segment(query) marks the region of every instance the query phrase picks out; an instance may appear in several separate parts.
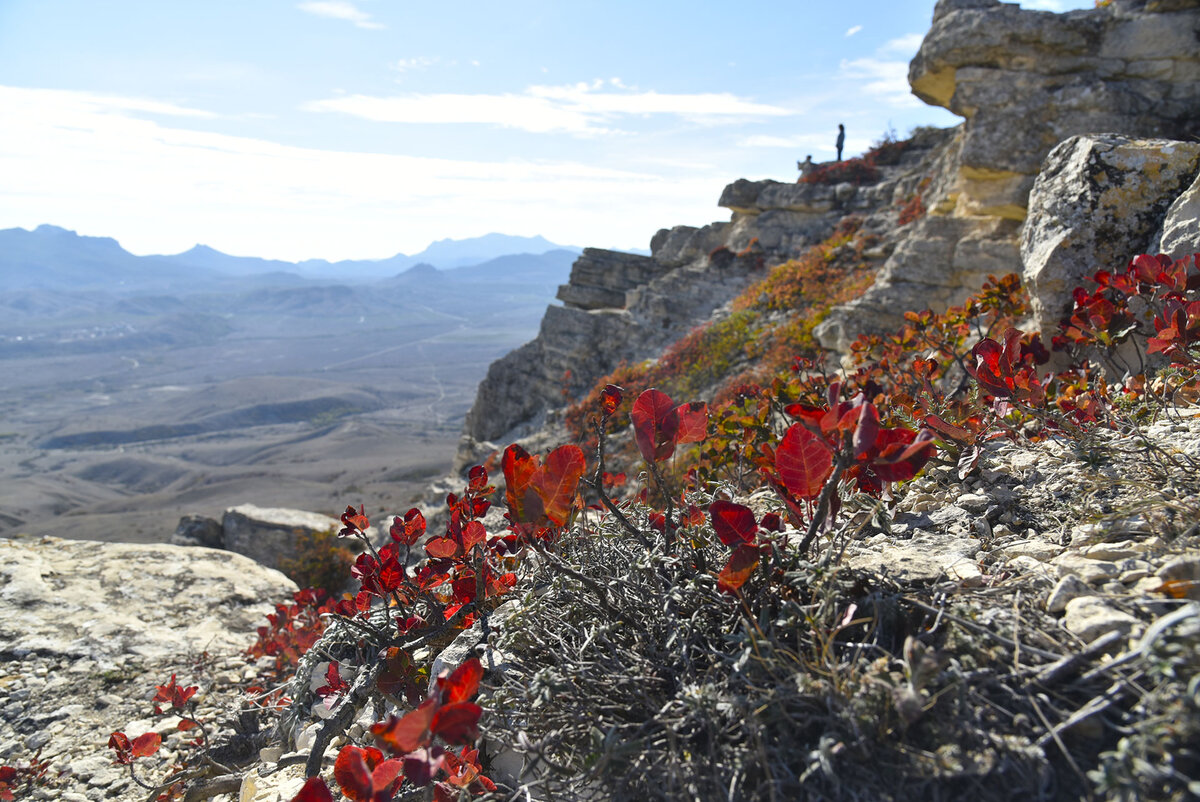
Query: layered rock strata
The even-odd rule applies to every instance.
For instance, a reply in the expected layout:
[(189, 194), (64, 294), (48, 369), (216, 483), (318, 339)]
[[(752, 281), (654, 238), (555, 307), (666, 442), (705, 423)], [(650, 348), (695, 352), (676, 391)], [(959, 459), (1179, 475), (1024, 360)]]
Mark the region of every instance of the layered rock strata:
[(940, 0), (935, 9), (933, 23), (909, 69), (912, 92), (929, 104), (943, 107), (964, 118), (956, 148), (949, 153), (926, 197), (930, 215), (919, 223), (885, 265), (875, 287), (854, 303), (836, 312), (818, 332), (823, 346), (843, 351), (859, 332), (891, 328), (898, 322), (897, 311), (911, 308), (914, 299), (938, 311), (976, 291), (988, 274), (1020, 271), (1019, 227), (1029, 213), (1029, 194), (1050, 150), (1065, 139), (1080, 134), (1116, 132), (1132, 137), (1194, 140), (1200, 127), (1200, 47), (1200, 3), (1190, 0), (1168, 3), (1119, 1), (1097, 9), (1058, 14), (1027, 10), (996, 0)]
[(562, 405), (565, 396), (576, 396), (622, 363), (650, 358), (709, 316), (770, 267), (798, 256), (814, 244), (827, 238), (844, 215), (883, 212), (894, 225), (896, 203), (911, 196), (942, 152), (953, 134), (931, 129), (914, 138), (897, 165), (885, 167), (882, 180), (870, 186), (808, 184), (739, 180), (724, 189), (717, 204), (731, 211), (731, 220), (701, 227), (683, 226), (659, 230), (651, 240), (651, 257), (587, 248), (558, 294), (563, 306), (549, 306), (536, 339), (494, 363), (480, 386), (474, 406), (467, 417), (459, 467), (494, 447), (489, 441), (518, 439), (543, 425), (546, 412)]

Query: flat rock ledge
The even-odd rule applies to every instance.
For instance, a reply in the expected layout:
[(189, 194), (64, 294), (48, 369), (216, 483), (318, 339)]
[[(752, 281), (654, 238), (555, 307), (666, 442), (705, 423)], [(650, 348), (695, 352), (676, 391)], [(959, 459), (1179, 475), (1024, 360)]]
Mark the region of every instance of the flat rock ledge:
[(215, 742), (231, 732), (228, 721), (241, 689), (260, 672), (242, 656), (275, 603), (288, 600), (297, 588), (290, 579), (243, 556), (208, 548), (108, 543), (44, 538), (0, 540), (0, 763), (21, 765), (37, 752), (50, 763), (50, 786), (35, 789), (29, 798), (73, 802), (144, 799), (148, 794), (132, 784), (127, 767), (115, 766), (106, 744), (111, 733), (119, 730), (135, 735), (154, 730), (164, 735), (164, 746), (157, 755), (144, 760), (150, 779), (166, 776), (163, 769), (182, 754), (183, 735), (175, 730), (178, 718), (152, 716), (151, 696), (176, 672), (182, 684), (199, 685), (199, 716), (214, 724)]

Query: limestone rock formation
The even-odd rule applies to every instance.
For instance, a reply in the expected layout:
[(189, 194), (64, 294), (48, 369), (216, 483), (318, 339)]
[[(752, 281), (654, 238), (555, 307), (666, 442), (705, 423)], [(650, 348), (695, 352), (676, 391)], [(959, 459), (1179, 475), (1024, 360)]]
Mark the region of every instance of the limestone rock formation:
[[(1072, 137), (1056, 147), (1048, 156), (1030, 198), (1030, 214), (1022, 234), (1023, 279), (1032, 296), (1036, 325), (1043, 332), (1054, 332), (1058, 321), (1072, 308), (1072, 290), (1100, 269), (1115, 270), (1123, 268), (1132, 256), (1150, 249), (1169, 206), (1192, 182), (1200, 165), (1200, 143), (1110, 135)], [(1171, 225), (1172, 238), (1184, 235), (1178, 217)], [(1187, 216), (1180, 208), (1179, 217)]]
[(1149, 3), (1120, 0), (1101, 8), (1060, 14), (1028, 10), (996, 0), (940, 0), (935, 9), (933, 23), (910, 67), (909, 81), (917, 97), (965, 117), (955, 146), (948, 149), (926, 195), (930, 216), (919, 222), (885, 265), (874, 287), (861, 299), (834, 313), (817, 333), (824, 346), (842, 351), (859, 332), (891, 328), (912, 299), (927, 298), (923, 305), (940, 310), (975, 291), (988, 273), (1019, 272), (1019, 230), (1028, 213), (1028, 198), (1046, 155), (1061, 141), (1079, 134), (1116, 132), (1136, 138), (1196, 139), (1200, 101), (1200, 2)]
[(21, 660), (31, 654), (52, 655), (106, 662), (122, 654), (151, 659), (177, 658), (192, 652), (242, 649), (274, 602), (289, 597), (297, 586), (280, 573), (241, 555), (216, 550), (162, 545), (119, 544), (46, 538), (37, 541), (0, 540), (0, 600), (6, 612), (0, 619), (0, 658)]
[(35, 789), (30, 798), (82, 802), (105, 799), (145, 799), (148, 793), (134, 785), (126, 766), (113, 765), (112, 753), (105, 745), (112, 731), (161, 732), (164, 746), (152, 761), (156, 771), (183, 757), (187, 735), (176, 730), (177, 717), (152, 718), (149, 700), (156, 687), (178, 671), (181, 683), (201, 685), (199, 717), (209, 723), (212, 737), (226, 739), (231, 733), (219, 720), (235, 708), (246, 678), (254, 673), (242, 655), (276, 603), (288, 600), (297, 587), (283, 575), (240, 555), (203, 548), (109, 543), (44, 538), (0, 540), (0, 744), (0, 763), (20, 765), (39, 750), (50, 765), (51, 788)]
[(711, 315), (769, 267), (801, 255), (810, 246), (828, 237), (842, 216), (883, 211), (894, 219), (896, 200), (910, 196), (952, 135), (932, 128), (913, 139), (898, 165), (886, 167), (882, 181), (870, 186), (805, 184), (740, 179), (724, 189), (718, 204), (732, 211), (731, 220), (702, 227), (681, 226), (658, 231), (651, 240), (651, 257), (588, 248), (574, 264), (569, 282), (557, 293), (564, 306), (549, 306), (537, 338), (494, 363), (480, 386), (474, 406), (468, 415), (457, 462), (459, 468), (493, 448), (489, 441), (521, 438), (545, 424), (545, 413), (561, 405), (564, 391), (574, 397), (621, 364), (650, 358)]

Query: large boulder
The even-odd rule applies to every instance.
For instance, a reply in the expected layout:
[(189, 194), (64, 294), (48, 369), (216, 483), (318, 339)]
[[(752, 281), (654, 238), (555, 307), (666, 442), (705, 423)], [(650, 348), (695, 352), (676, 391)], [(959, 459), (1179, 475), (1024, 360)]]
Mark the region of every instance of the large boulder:
[(263, 508), (247, 504), (227, 509), (222, 518), (223, 547), (229, 551), (246, 556), (265, 566), (278, 569), (286, 559), (295, 555), (297, 539), (304, 535), (341, 530), (341, 524), (337, 519), (316, 513), (284, 508)]
[(1159, 136), (1185, 140), (1198, 131), (1195, 109), (1200, 106), (1200, 58), (1196, 45), (1200, 21), (1197, 3), (1153, 4), (1120, 2), (1098, 9), (1059, 14), (1028, 10), (997, 0), (940, 0), (935, 9), (933, 23), (910, 67), (909, 78), (914, 94), (931, 104), (942, 106), (966, 119), (962, 157), (964, 207), (984, 205), (972, 186), (980, 180), (994, 207), (1007, 186), (1011, 203), (1019, 207), (1030, 188), (1027, 179), (1037, 173), (1048, 150), (1072, 135), (1109, 131), (1144, 137)]
[(1030, 216), (1023, 229), (1021, 247), (1025, 283), (1032, 295), (1036, 325), (1043, 332), (1053, 332), (1072, 304), (1072, 291), (1100, 269), (1113, 270), (1123, 268), (1133, 256), (1149, 250), (1171, 204), (1192, 183), (1200, 164), (1200, 144), (1108, 134), (1072, 137), (1050, 152), (1030, 196)]

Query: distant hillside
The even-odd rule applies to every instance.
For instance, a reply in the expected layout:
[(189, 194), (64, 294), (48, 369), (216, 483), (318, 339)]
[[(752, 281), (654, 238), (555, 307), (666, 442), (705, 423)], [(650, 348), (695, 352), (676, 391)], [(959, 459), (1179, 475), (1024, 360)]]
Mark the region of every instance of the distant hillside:
[(188, 265), (158, 257), (137, 257), (127, 252), (112, 238), (88, 237), (52, 225), (43, 225), (32, 231), (18, 228), (0, 231), (0, 291), (23, 290), (55, 290), (104, 289), (116, 291), (134, 284), (143, 289), (164, 289), (215, 279), (219, 275), (200, 264)]
[[(307, 260), (297, 263), (253, 257), (233, 256), (201, 244), (175, 255), (136, 256), (123, 249), (115, 239), (83, 236), (53, 225), (43, 225), (32, 231), (19, 228), (0, 230), (0, 291), (35, 290), (106, 290), (122, 294), (147, 291), (230, 288), (229, 279), (255, 278), (258, 284), (295, 285), (314, 280), (329, 280), (361, 282), (394, 277), (421, 263), (444, 271), (481, 265), (505, 258), (477, 274), (493, 279), (515, 270), (514, 281), (541, 281), (545, 270), (555, 273), (554, 282), (565, 281), (565, 273), (558, 277), (560, 260), (577, 255), (580, 249), (559, 246), (541, 237), (523, 237), (495, 234), (461, 240), (440, 240), (414, 256), (400, 253), (382, 260)], [(547, 261), (536, 258), (556, 253)]]

